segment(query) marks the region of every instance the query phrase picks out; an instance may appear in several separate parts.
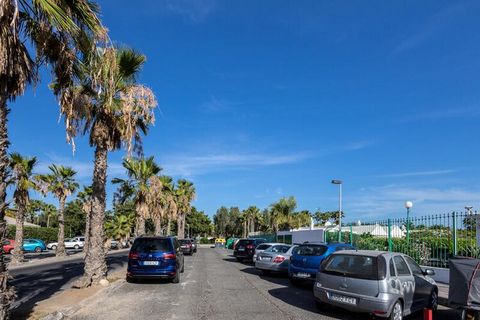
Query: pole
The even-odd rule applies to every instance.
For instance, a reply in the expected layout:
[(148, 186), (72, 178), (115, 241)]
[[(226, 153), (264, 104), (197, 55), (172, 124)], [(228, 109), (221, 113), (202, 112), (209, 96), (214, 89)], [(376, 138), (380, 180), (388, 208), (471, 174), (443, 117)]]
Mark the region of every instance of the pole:
[(456, 256), (457, 254), (457, 226), (456, 212), (452, 212), (453, 225), (452, 226), (453, 230), (452, 236), (453, 234), (453, 255)]
[(409, 220), (410, 208), (407, 207), (407, 213), (406, 230), (407, 234), (406, 235), (407, 244), (409, 243), (410, 225)]
[(339, 187), (339, 229), (338, 238), (338, 242), (341, 242), (341, 236), (342, 230), (341, 232), (342, 222), (342, 185), (340, 182)]
[(392, 245), (391, 228), (391, 219), (388, 219), (388, 251), (391, 252), (392, 250), (393, 245)]

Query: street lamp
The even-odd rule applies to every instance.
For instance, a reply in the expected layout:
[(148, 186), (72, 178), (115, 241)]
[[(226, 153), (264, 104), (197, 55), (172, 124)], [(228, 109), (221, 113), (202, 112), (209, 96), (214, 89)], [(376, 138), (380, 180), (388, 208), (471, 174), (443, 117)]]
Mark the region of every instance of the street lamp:
[(339, 225), (338, 242), (341, 242), (341, 234), (342, 216), (342, 180), (339, 180), (335, 179), (330, 182), (333, 184), (335, 184), (339, 186), (339, 210), (338, 217)]
[(409, 220), (410, 210), (413, 206), (413, 203), (410, 201), (406, 201), (405, 203), (405, 207), (407, 210), (407, 214), (406, 229), (407, 235), (406, 233), (407, 244), (409, 241), (410, 225)]

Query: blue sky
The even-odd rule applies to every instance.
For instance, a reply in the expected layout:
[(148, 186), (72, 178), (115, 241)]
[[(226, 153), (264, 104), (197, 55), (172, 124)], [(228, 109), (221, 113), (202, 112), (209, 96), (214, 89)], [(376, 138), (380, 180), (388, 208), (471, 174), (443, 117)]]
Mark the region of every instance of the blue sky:
[[(148, 60), (139, 80), (153, 89), (159, 102), (156, 125), (145, 139), (144, 147), (146, 155), (154, 155), (166, 174), (191, 179), (197, 187), (195, 206), (211, 215), (222, 205), (244, 207), (255, 205), (264, 208), (283, 196), (296, 196), (299, 209), (335, 210), (337, 206), (337, 188), (329, 183), (332, 178), (344, 180), (344, 208), (348, 220), (364, 220), (404, 215), (404, 200), (414, 201), (413, 215), (419, 215), (460, 210), (466, 205), (480, 206), (478, 122), (480, 118), (480, 19), (480, 3), (472, 1), (404, 1), (400, 2), (364, 1), (221, 1), (210, 0), (172, 1), (100, 1), (104, 24), (109, 28), (111, 38), (119, 44), (132, 46), (145, 54)], [(58, 106), (48, 87), (48, 74), (44, 74), (42, 83), (13, 103), (9, 126), (12, 143), (11, 150), (38, 157), (41, 162), (38, 171), (43, 172), (51, 161), (70, 165), (77, 169), (82, 183), (91, 182), (93, 149), (81, 138), (75, 155), (66, 143), (63, 123), (58, 121)], [(123, 151), (110, 154), (109, 178), (123, 175), (121, 164)], [(109, 186), (110, 202), (113, 189)]]

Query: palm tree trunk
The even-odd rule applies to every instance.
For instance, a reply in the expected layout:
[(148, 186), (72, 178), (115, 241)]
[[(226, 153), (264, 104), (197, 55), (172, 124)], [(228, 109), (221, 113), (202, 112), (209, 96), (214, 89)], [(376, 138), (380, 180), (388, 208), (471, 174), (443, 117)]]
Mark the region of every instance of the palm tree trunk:
[(156, 216), (158, 217), (155, 217), (155, 222), (154, 220), (155, 228), (155, 235), (157, 236), (161, 236), (162, 234), (162, 220), (160, 216)]
[(183, 239), (185, 234), (184, 233), (185, 214), (181, 212), (178, 214), (177, 225), (177, 236), (179, 239)]
[(171, 232), (171, 225), (172, 219), (170, 214), (168, 217), (168, 220), (166, 230), (166, 236), (169, 236)]
[(87, 252), (89, 251), (90, 233), (90, 229), (91, 213), (91, 206), (89, 206), (89, 210), (87, 210), (86, 215), (85, 231), (85, 235), (83, 251), (84, 257), (85, 257)]
[(56, 251), (56, 256), (58, 257), (62, 257), (66, 256), (65, 241), (64, 221), (64, 217), (65, 203), (66, 199), (62, 197), (62, 198), (59, 199), (59, 213), (58, 220), (59, 224), (58, 235), (58, 243)]
[(89, 241), (89, 249), (86, 254), (85, 259), (84, 274), (82, 278), (74, 284), (75, 287), (87, 287), (93, 284), (97, 284), (101, 280), (106, 278), (107, 274), (106, 256), (104, 249), (104, 224), (106, 201), (106, 195), (107, 163), (108, 151), (106, 147), (101, 146), (97, 146), (95, 152), (93, 182), (92, 186), (93, 192), (92, 196)]
[[(7, 99), (3, 92), (0, 95), (0, 240), (4, 243), (6, 231), (5, 212), (7, 206), (6, 202), (7, 178), (7, 171), (9, 163), (8, 154), (8, 148), (9, 144), (7, 126), (7, 119), (8, 111), (7, 104), (6, 105)], [(9, 316), (9, 310), (14, 298), (14, 292), (13, 288), (8, 287), (7, 281), (8, 277), (8, 273), (6, 264), (4, 260), (4, 255), (3, 250), (0, 250), (0, 319), (7, 319)]]
[(12, 264), (16, 264), (24, 262), (23, 240), (24, 236), (24, 229), (25, 211), (25, 207), (22, 205), (18, 205), (18, 210), (16, 214), (16, 223), (15, 242), (13, 254), (12, 259)]

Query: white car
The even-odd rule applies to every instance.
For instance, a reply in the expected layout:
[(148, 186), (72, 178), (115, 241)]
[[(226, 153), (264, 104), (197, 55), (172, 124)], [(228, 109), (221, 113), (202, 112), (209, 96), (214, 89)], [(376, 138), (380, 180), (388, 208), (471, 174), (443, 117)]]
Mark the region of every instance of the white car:
[[(82, 238), (85, 239), (82, 237), (77, 237), (75, 238), (69, 239), (65, 239), (64, 243), (66, 249), (74, 249), (78, 250), (84, 247), (84, 241), (81, 241)], [(54, 250), (56, 250), (58, 246), (58, 242), (52, 242), (54, 243), (50, 243), (47, 245), (47, 249)]]

